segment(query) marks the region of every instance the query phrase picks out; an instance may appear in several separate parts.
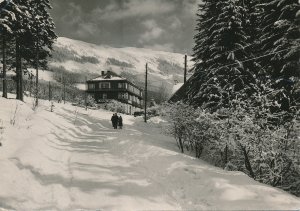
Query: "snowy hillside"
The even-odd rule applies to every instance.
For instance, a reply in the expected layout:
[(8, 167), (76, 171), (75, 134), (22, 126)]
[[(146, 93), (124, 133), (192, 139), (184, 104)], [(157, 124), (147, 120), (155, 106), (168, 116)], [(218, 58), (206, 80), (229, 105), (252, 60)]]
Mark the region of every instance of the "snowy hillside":
[(112, 113), (102, 110), (86, 110), (66, 104), (55, 104), (54, 112), (50, 112), (49, 102), (40, 100), (40, 107), (32, 111), (32, 98), (26, 98), (26, 103), (0, 98), (0, 141), (2, 145), (0, 149), (0, 208), (12, 210), (97, 210), (238, 210), (294, 210), (300, 208), (300, 199), (280, 190), (256, 182), (241, 172), (228, 172), (209, 165), (199, 160), (180, 153), (173, 139), (162, 134), (157, 124), (162, 120), (157, 117), (147, 124), (143, 123), (142, 119), (124, 115), (124, 130), (113, 130), (110, 121)]
[[(159, 86), (162, 82), (167, 83), (171, 86), (173, 86), (174, 80), (181, 81), (183, 80), (183, 73), (184, 55), (182, 54), (151, 50), (149, 49), (127, 47), (125, 48), (115, 48), (107, 46), (100, 46), (63, 37), (59, 37), (55, 43), (52, 61), (50, 62), (50, 66), (58, 68), (61, 67), (69, 71), (79, 73), (88, 73), (101, 74), (101, 71), (112, 70), (117, 73), (126, 72), (138, 78), (136, 79), (142, 82), (144, 80), (145, 68), (145, 64), (148, 62), (150, 86), (153, 81), (153, 86)], [(192, 62), (188, 62), (190, 69), (192, 66)]]

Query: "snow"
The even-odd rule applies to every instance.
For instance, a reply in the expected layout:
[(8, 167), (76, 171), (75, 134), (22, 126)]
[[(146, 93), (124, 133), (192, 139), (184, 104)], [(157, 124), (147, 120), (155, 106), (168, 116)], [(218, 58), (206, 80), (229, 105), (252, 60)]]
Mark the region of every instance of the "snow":
[[(152, 49), (136, 48), (131, 47), (119, 48), (114, 48), (107, 46), (100, 46), (92, 44), (63, 37), (58, 37), (56, 45), (59, 47), (66, 48), (69, 50), (74, 51), (77, 55), (81, 55), (95, 57), (102, 61), (107, 61), (107, 59), (112, 58), (122, 62), (125, 62), (133, 65), (137, 71), (144, 73), (146, 61), (149, 65), (156, 72), (158, 72), (156, 60), (158, 58), (162, 59), (163, 58), (171, 62), (179, 64), (182, 66), (183, 58), (184, 58), (182, 54), (150, 50)], [(99, 67), (103, 67), (104, 64), (100, 62)]]
[(179, 90), (184, 83), (177, 83), (177, 84), (173, 86), (172, 93), (173, 94)]
[[(53, 77), (53, 72), (45, 70), (39, 70), (38, 74), (39, 76), (39, 80), (43, 80), (49, 82), (50, 80), (50, 82), (54, 80), (53, 78), (54, 76)], [(29, 72), (32, 73), (33, 76), (37, 75), (36, 74), (36, 70), (31, 68), (28, 68)]]
[[(45, 70), (39, 70), (39, 80), (41, 80), (49, 82), (54, 81), (53, 72)], [(7, 77), (11, 77), (16, 75), (17, 74), (13, 71), (9, 71), (6, 73)], [(28, 72), (34, 76), (36, 75), (36, 70), (32, 68), (28, 68)], [(28, 75), (23, 76), (26, 78), (27, 76)]]
[[(80, 73), (84, 72), (98, 74), (100, 75), (101, 71), (111, 70), (119, 74), (122, 72), (128, 72), (137, 75), (144, 76), (146, 63), (148, 63), (149, 71), (149, 76), (164, 82), (168, 81), (173, 83), (173, 77), (178, 78), (178, 73), (181, 73), (181, 71), (169, 69), (167, 74), (159, 69), (160, 61), (162, 61), (182, 67), (182, 72), (181, 76), (183, 79), (183, 70), (184, 54), (173, 53), (142, 48), (125, 47), (123, 48), (114, 48), (109, 46), (92, 44), (84, 42), (63, 37), (59, 37), (55, 45), (57, 48), (73, 52), (75, 57), (92, 57), (97, 59), (100, 63), (92, 63), (88, 62), (82, 63), (65, 58), (60, 58), (64, 61), (58, 61), (54, 60), (50, 62), (50, 66), (59, 67), (63, 67), (67, 70), (73, 72)], [(109, 61), (111, 59), (128, 65), (128, 67), (122, 67)], [(193, 68), (193, 62), (191, 61), (191, 57), (188, 57), (188, 69)]]
[(119, 81), (120, 80), (127, 80), (124, 78), (116, 76), (113, 76), (109, 78), (97, 77), (97, 78), (90, 80), (93, 81), (102, 81), (113, 80), (111, 81), (115, 80)]
[[(165, 121), (158, 116), (150, 119), (148, 124), (143, 122), (143, 118), (135, 118), (131, 116), (123, 115), (124, 126), (123, 130), (115, 130), (111, 128), (110, 118), (113, 113), (103, 110), (86, 110), (67, 104), (55, 104), (54, 112), (50, 112), (50, 102), (40, 100), (40, 106), (33, 111), (32, 107), (33, 99), (25, 98), (26, 103), (21, 102), (11, 99), (0, 98), (0, 140), (3, 144), (0, 148), (0, 209), (33, 210), (73, 210), (77, 209), (102, 210), (216, 210), (236, 209), (243, 210), (283, 210), (300, 209), (300, 199), (278, 189), (261, 184), (251, 179), (241, 172), (229, 172), (212, 166), (191, 156), (179, 153), (173, 138), (163, 135), (158, 125)], [(15, 125), (10, 124), (14, 119)]]
[(87, 90), (87, 84), (83, 83), (79, 83), (75, 84), (75, 87), (80, 90), (84, 91)]

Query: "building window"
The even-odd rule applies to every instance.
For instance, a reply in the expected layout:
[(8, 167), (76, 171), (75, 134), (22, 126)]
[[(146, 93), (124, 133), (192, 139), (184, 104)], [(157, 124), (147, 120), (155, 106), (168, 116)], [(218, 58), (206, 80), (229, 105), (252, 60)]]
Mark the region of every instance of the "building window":
[(107, 93), (103, 93), (102, 95), (102, 99), (107, 99)]
[(99, 86), (101, 90), (102, 89), (110, 89), (110, 82), (101, 82)]
[(118, 83), (118, 88), (121, 89), (126, 89), (127, 85), (126, 83)]
[(90, 90), (95, 89), (95, 84), (88, 84), (88, 89)]
[(128, 93), (118, 93), (118, 99), (128, 99)]

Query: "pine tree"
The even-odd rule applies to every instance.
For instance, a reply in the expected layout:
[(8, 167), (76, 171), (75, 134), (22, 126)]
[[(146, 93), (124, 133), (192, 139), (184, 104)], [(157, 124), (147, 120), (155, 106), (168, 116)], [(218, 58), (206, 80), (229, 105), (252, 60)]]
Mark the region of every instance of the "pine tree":
[[(14, 16), (13, 20), (9, 21), (9, 28), (11, 32), (11, 36), (15, 42), (14, 57), (15, 61), (13, 65), (16, 69), (16, 89), (17, 99), (23, 100), (23, 74), (27, 72), (27, 67), (37, 67), (35, 68), (41, 67), (46, 68), (47, 64), (47, 58), (51, 55), (52, 45), (57, 37), (54, 32), (54, 24), (48, 11), (51, 7), (49, 0), (14, 0), (13, 2), (9, 0), (11, 6), (10, 11)], [(2, 19), (0, 19), (0, 23), (4, 23)], [(0, 24), (6, 27), (8, 25)]]
[(7, 44), (13, 32), (11, 28), (11, 23), (16, 20), (15, 19), (15, 14), (11, 11), (13, 10), (12, 8), (16, 6), (14, 3), (4, 0), (6, 1), (1, 2), (0, 5), (0, 30), (2, 38), (1, 48), (2, 50), (2, 62), (3, 68), (2, 66), (3, 75), (2, 73), (3, 81), (3, 97), (7, 98), (7, 81), (6, 77), (7, 65)]
[[(194, 56), (196, 75), (191, 81), (192, 83), (190, 91), (190, 100), (192, 103), (214, 109), (231, 106), (231, 100), (237, 97), (243, 99), (250, 95), (254, 90), (255, 76), (249, 68), (249, 62), (241, 62), (249, 57), (249, 53), (244, 49), (248, 44), (248, 38), (243, 28), (243, 15), (244, 8), (240, 6), (235, 0), (226, 1), (219, 1), (215, 4), (216, 8), (210, 6), (204, 10), (203, 14), (199, 14), (198, 27), (199, 32), (195, 37), (196, 44), (194, 48)], [(204, 6), (200, 6), (200, 10)], [(210, 11), (214, 10), (218, 12)], [(208, 23), (206, 26), (204, 23)]]
[(205, 75), (208, 68), (212, 65), (208, 62), (211, 57), (212, 52), (211, 51), (211, 46), (214, 42), (214, 37), (210, 35), (213, 33), (212, 26), (216, 23), (219, 11), (217, 5), (218, 0), (205, 0), (198, 5), (198, 9), (197, 18), (198, 16), (196, 29), (197, 33), (194, 37), (195, 43), (193, 50), (194, 51), (193, 56), (193, 61), (195, 62), (194, 69), (196, 73), (193, 77), (191, 89), (189, 93), (189, 98), (193, 98), (198, 92), (201, 84), (200, 81)]
[(54, 31), (55, 26), (53, 21), (50, 15), (48, 10), (52, 8), (49, 0), (31, 0), (30, 5), (31, 23), (32, 27), (30, 32), (31, 40), (30, 44), (26, 46), (25, 51), (26, 59), (30, 65), (36, 68), (36, 107), (38, 104), (38, 71), (39, 67), (46, 69), (47, 67), (47, 60), (51, 55), (52, 46), (54, 42), (57, 37)]
[(219, 1), (213, 0), (206, 0), (201, 3), (197, 6), (199, 7), (197, 17), (198, 17), (197, 22), (196, 31), (198, 31), (198, 33), (194, 36), (195, 44), (194, 48), (193, 49), (194, 53), (193, 56), (193, 60), (195, 63), (195, 68), (198, 72), (209, 67), (209, 63), (208, 65), (207, 62), (210, 58), (211, 53), (210, 52), (210, 47), (213, 42), (214, 41), (212, 36), (210, 36), (212, 32), (212, 30), (211, 26), (216, 22), (218, 15), (219, 12), (217, 6), (217, 2)]
[(262, 53), (270, 56), (265, 57), (261, 62), (264, 69), (266, 69), (267, 73), (271, 78), (273, 82), (273, 87), (275, 88), (274, 97), (274, 101), (277, 101), (281, 106), (277, 109), (273, 108), (273, 112), (277, 112), (284, 111), (291, 112), (295, 110), (296, 98), (293, 94), (294, 87), (296, 82), (300, 76), (300, 24), (299, 20), (300, 16), (299, 14), (300, 6), (298, 0), (270, 0), (260, 6), (263, 8), (261, 15), (262, 19), (261, 27), (262, 29), (261, 38), (260, 36)]
[(13, 9), (16, 17), (16, 21), (12, 22), (12, 27), (15, 43), (15, 65), (14, 63), (16, 70), (16, 99), (23, 101), (23, 73), (24, 75), (23, 68), (23, 61), (22, 55), (23, 45), (25, 42), (25, 35), (29, 32), (30, 28), (29, 20), (30, 14), (28, 11), (29, 7), (29, 1), (25, 0), (14, 0), (14, 4), (17, 6)]

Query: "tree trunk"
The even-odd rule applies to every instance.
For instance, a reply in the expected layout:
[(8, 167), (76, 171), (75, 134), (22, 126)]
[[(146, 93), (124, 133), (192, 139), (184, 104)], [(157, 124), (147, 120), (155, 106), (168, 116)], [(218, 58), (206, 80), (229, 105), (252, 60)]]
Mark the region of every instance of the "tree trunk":
[(20, 100), (21, 96), (20, 98), (20, 72), (19, 59), (20, 55), (19, 42), (17, 37), (16, 39), (16, 99)]
[[(18, 64), (19, 62), (20, 77), (20, 100), (23, 101), (24, 101), (24, 97), (23, 93), (24, 89), (23, 80), (23, 74), (22, 61), (22, 57), (21, 52), (19, 54), (19, 59)], [(20, 44), (19, 43), (19, 50), (20, 52), (21, 50)]]
[(182, 138), (180, 136), (178, 139), (179, 141), (181, 152), (184, 153), (183, 143), (182, 142)]
[(244, 160), (246, 169), (249, 171), (251, 177), (254, 178), (255, 178), (255, 177), (250, 161), (248, 155), (248, 153), (245, 147), (241, 145), (241, 148), (243, 152), (244, 156)]
[(224, 168), (225, 168), (228, 162), (228, 145), (226, 144), (224, 151)]
[(37, 36), (36, 49), (36, 94), (35, 99), (36, 97), (35, 101), (36, 99), (35, 104), (35, 106), (38, 106), (39, 90), (39, 69), (38, 71), (39, 65), (39, 45), (38, 47), (39, 42), (39, 38), (38, 37), (40, 36)]
[(6, 38), (4, 33), (3, 35), (3, 40), (2, 38), (3, 44), (2, 42), (3, 46), (2, 44), (3, 60), (3, 95), (1, 95), (5, 98), (7, 98), (7, 87), (6, 72)]
[(20, 47), (20, 43), (18, 38), (16, 38), (16, 86), (16, 99), (23, 101), (23, 77), (22, 64), (22, 60)]

